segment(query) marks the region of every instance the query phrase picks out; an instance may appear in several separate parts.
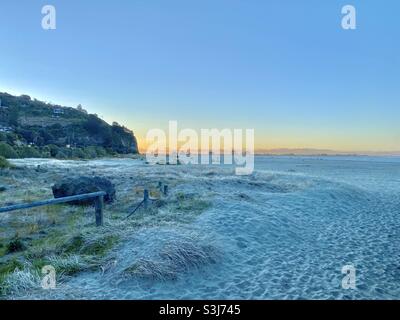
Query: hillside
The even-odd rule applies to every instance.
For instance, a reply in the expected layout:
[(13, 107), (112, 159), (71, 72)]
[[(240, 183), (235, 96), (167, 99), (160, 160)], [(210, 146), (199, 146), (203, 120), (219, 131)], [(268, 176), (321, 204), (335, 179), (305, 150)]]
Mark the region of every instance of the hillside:
[[(11, 147), (18, 153), (19, 157), (40, 156), (48, 156), (60, 158), (92, 158), (109, 154), (123, 154), (138, 153), (137, 141), (132, 131), (116, 123), (110, 125), (94, 114), (89, 114), (80, 106), (73, 108), (47, 103), (33, 99), (26, 95), (16, 97), (6, 93), (0, 93), (0, 155), (10, 158), (3, 150)], [(34, 153), (34, 155), (26, 155), (25, 152)]]

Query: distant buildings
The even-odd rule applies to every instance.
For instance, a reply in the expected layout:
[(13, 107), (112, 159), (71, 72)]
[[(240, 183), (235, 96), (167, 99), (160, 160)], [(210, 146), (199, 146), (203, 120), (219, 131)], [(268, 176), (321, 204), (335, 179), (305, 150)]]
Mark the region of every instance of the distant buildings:
[[(13, 131), (11, 127), (5, 126), (0, 124), (0, 132), (11, 132)], [(0, 111), (5, 109), (9, 109), (7, 107), (2, 104), (2, 101), (0, 97)], [(3, 122), (3, 121), (1, 121), (4, 118), (4, 113), (0, 113), (1, 114), (0, 121)]]
[(0, 132), (5, 132), (3, 133), (11, 132), (14, 130), (10, 127), (2, 126), (0, 124)]
[(60, 116), (64, 114), (64, 110), (61, 108), (55, 107), (53, 110), (53, 117), (59, 118)]
[(64, 114), (64, 110), (60, 108), (54, 108), (53, 113), (56, 114)]

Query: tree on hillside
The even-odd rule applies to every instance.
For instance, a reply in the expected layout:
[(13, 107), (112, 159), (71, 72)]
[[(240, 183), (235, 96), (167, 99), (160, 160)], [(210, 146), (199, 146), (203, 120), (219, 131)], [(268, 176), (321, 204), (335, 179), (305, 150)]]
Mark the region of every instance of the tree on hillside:
[(9, 113), (9, 124), (13, 126), (18, 126), (18, 122), (19, 114), (18, 109), (14, 107), (14, 108), (11, 109)]
[(83, 108), (81, 104), (80, 104), (77, 106), (77, 110), (83, 113), (87, 114), (87, 111)]

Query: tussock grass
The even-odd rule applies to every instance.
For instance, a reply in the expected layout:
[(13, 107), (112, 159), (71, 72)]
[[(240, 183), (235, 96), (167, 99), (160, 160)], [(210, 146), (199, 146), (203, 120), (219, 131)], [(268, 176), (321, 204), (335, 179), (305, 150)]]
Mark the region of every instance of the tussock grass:
[(86, 259), (79, 255), (73, 254), (72, 255), (60, 256), (50, 256), (47, 260), (47, 264), (53, 266), (57, 272), (57, 276), (61, 278), (61, 277), (66, 276), (71, 276), (81, 271), (86, 270), (92, 267), (92, 262), (90, 259)]
[(34, 270), (28, 262), (23, 265), (17, 263), (13, 268), (13, 270), (6, 274), (3, 274), (0, 279), (0, 294), (3, 296), (7, 295), (9, 298), (32, 290), (38, 289), (40, 286), (40, 274), (35, 269)]
[(78, 234), (66, 240), (60, 248), (59, 254), (64, 254), (64, 253), (68, 254), (75, 253), (85, 255), (98, 256), (103, 257), (114, 245), (118, 240), (118, 236), (111, 234), (107, 235), (83, 234)]
[(214, 246), (199, 244), (196, 239), (189, 239), (181, 239), (167, 242), (163, 249), (158, 254), (155, 258), (140, 258), (130, 266), (124, 270), (124, 274), (129, 277), (134, 277), (154, 281), (156, 280), (161, 281), (176, 280), (180, 274), (194, 270), (198, 270), (202, 267), (211, 264), (216, 263), (219, 257), (220, 253)]
[(15, 271), (23, 268), (23, 266), (21, 262), (16, 259), (13, 259), (1, 264), (0, 267), (0, 296), (6, 295), (7, 294), (8, 286), (6, 281), (9, 275)]

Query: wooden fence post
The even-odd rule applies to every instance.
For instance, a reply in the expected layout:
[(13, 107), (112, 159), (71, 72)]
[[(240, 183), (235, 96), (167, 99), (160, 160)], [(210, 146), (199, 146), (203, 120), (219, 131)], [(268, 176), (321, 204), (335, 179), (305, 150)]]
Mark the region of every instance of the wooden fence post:
[(160, 191), (161, 193), (162, 189), (162, 182), (160, 182), (162, 181), (158, 182), (158, 188)]
[(164, 191), (163, 192), (166, 197), (168, 194), (168, 185), (164, 185)]
[(102, 194), (101, 196), (97, 197), (95, 201), (95, 210), (96, 226), (98, 226), (98, 227), (103, 225), (103, 213), (104, 201), (104, 197)]
[(144, 192), (144, 208), (146, 209), (148, 208), (149, 198), (149, 190), (145, 189)]

